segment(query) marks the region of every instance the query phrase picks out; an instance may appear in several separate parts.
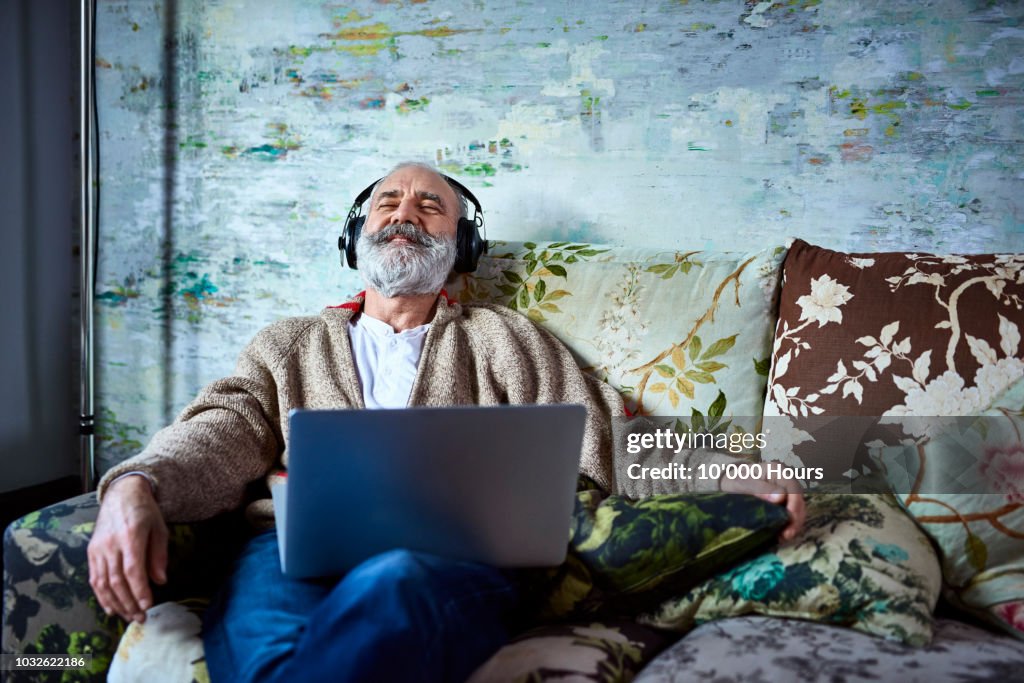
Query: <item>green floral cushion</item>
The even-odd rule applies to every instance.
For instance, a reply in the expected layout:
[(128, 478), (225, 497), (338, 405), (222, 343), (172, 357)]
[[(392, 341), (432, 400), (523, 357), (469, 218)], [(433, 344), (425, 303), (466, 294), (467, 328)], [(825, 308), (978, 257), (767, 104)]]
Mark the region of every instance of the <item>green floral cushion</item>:
[(448, 287), (449, 294), (464, 302), (482, 301), (503, 304), (520, 311), (552, 332), (572, 350), (583, 368), (622, 391), (632, 412), (655, 415), (706, 415), (716, 402), (726, 416), (761, 416), (763, 408), (781, 265), (786, 250), (781, 246), (750, 253), (735, 252), (671, 251), (565, 242), (518, 243), (492, 242), (490, 254), (481, 259), (477, 272), (458, 276)]
[[(68, 671), (66, 680), (101, 682), (124, 626), (117, 617), (108, 617), (98, 605), (88, 581), (87, 546), (98, 508), (95, 494), (85, 494), (31, 513), (12, 523), (4, 532), (4, 585), (3, 652), (9, 654), (54, 654), (91, 655), (91, 668)], [(4, 671), (5, 681), (61, 681), (61, 671)]]
[(722, 493), (703, 493), (660, 495), (636, 501), (620, 496), (608, 496), (596, 489), (577, 493), (567, 561), (549, 574), (554, 580), (541, 609), (544, 617), (557, 618), (601, 614), (621, 616), (633, 615), (653, 607), (671, 595), (678, 595), (714, 574), (773, 543), (788, 519), (785, 509), (751, 496)]
[(942, 418), (901, 418), (903, 426), (919, 435), (914, 438), (886, 438), (867, 443), (869, 454), (885, 473), (903, 505), (935, 543), (941, 554), (945, 597), (951, 603), (1024, 639), (1024, 454), (1024, 380), (1019, 380), (987, 410), (974, 417)]
[[(4, 681), (38, 683), (44, 681), (106, 681), (106, 673), (127, 625), (118, 616), (107, 616), (99, 606), (88, 582), (87, 546), (94, 527), (98, 506), (95, 493), (88, 493), (34, 512), (14, 522), (5, 530), (3, 542), (4, 567), (3, 580), (4, 593), (2, 646), (4, 654), (88, 654), (92, 656), (91, 668), (68, 671), (35, 671), (5, 672)], [(210, 594), (239, 544), (244, 523), (240, 515), (224, 515), (201, 523), (169, 525), (168, 585), (154, 587), (154, 600), (160, 602)]]
[(932, 615), (940, 590), (941, 577), (938, 559), (928, 540), (890, 494), (847, 494), (817, 493), (807, 494), (808, 514), (804, 532), (796, 539), (705, 582), (683, 596), (665, 601), (661, 606), (638, 618), (643, 623), (656, 627), (688, 631), (695, 626), (714, 619), (749, 614), (801, 618), (850, 627), (885, 638), (919, 646), (928, 645), (932, 636)]

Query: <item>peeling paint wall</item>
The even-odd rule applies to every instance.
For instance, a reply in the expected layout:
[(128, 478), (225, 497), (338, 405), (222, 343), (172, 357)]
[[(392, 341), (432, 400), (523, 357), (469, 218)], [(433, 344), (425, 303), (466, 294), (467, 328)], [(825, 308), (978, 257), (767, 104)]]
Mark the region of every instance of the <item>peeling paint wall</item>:
[(357, 274), (340, 271), (335, 243), (351, 199), (365, 184), (401, 159), (429, 159), (470, 186), (485, 206), (489, 237), (504, 240), (559, 239), (679, 248), (747, 249), (797, 236), (825, 246), (855, 250), (1020, 251), (1024, 246), (1023, 162), (1024, 2), (790, 0), (779, 2), (652, 0), (575, 2), (387, 1), (99, 0), (97, 57), (101, 138), (100, 383), (101, 459), (106, 465), (132, 453), (206, 382), (231, 370), (236, 353), (259, 327), (283, 315), (314, 312), (360, 287)]

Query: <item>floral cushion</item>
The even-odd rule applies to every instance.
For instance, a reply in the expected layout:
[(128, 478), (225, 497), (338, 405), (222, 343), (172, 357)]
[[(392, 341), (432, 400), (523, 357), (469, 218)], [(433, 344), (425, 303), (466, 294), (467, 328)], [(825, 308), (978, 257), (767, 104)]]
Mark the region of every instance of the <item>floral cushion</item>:
[(781, 262), (785, 251), (781, 246), (750, 253), (665, 251), (563, 242), (494, 243), (474, 274), (458, 276), (448, 287), (449, 293), (464, 302), (479, 300), (504, 304), (522, 312), (551, 331), (573, 351), (582, 367), (622, 391), (632, 412), (661, 415), (707, 414), (716, 400), (727, 416), (761, 416)]
[(578, 492), (574, 510), (567, 561), (549, 572), (554, 583), (543, 603), (543, 616), (559, 618), (601, 614), (621, 616), (632, 615), (653, 607), (669, 596), (681, 594), (699, 582), (774, 542), (779, 531), (788, 523), (785, 509), (754, 497), (724, 493), (707, 493), (658, 495), (636, 502), (620, 496), (608, 496), (595, 489)]
[[(87, 545), (98, 509), (95, 494), (85, 494), (28, 515), (14, 522), (4, 531), (4, 548), (3, 653), (92, 655), (92, 668), (73, 671), (76, 681), (102, 681), (124, 626), (120, 619), (107, 616), (97, 603), (88, 581)], [(11, 682), (39, 680), (39, 671), (5, 671)]]
[(807, 518), (804, 532), (794, 540), (708, 580), (680, 598), (668, 600), (657, 609), (639, 617), (640, 622), (652, 626), (686, 631), (706, 621), (748, 614), (801, 618), (851, 627), (864, 632), (919, 646), (930, 642), (932, 634), (932, 613), (939, 595), (941, 580), (938, 559), (927, 538), (914, 524), (891, 495), (813, 493), (807, 495)]
[(799, 681), (803, 683), (860, 683), (864, 681), (901, 681), (920, 683), (940, 683), (948, 681), (1017, 681), (1024, 666), (1024, 644), (994, 634), (983, 629), (947, 619), (937, 620), (933, 643), (922, 648), (910, 647), (850, 630), (806, 621), (749, 616), (717, 621), (703, 625), (656, 657), (635, 679), (635, 683), (738, 683), (752, 681)]
[[(819, 248), (798, 240), (792, 245), (784, 266), (784, 284), (765, 414), (766, 423), (792, 419), (798, 428), (790, 430), (788, 465), (837, 465), (841, 471), (857, 461), (856, 445), (864, 441), (871, 461), (882, 465), (888, 483), (941, 548), (947, 596), (954, 604), (984, 611), (985, 615), (1012, 629), (1013, 602), (1024, 598), (1021, 570), (1024, 565), (1024, 510), (1006, 486), (1019, 480), (1024, 461), (1018, 432), (1008, 416), (949, 429), (950, 422), (936, 417), (980, 415), (1024, 375), (1024, 307), (1024, 255), (938, 256), (908, 253), (847, 254)], [(864, 439), (852, 438), (847, 453), (799, 428), (807, 415), (882, 416), (890, 428), (872, 428)], [(1019, 411), (1024, 405), (1024, 389), (1011, 390), (1002, 408)], [(992, 489), (962, 488), (967, 473), (993, 483)], [(986, 447), (1002, 451), (991, 463), (978, 458)], [(993, 468), (987, 477), (978, 469), (988, 463)], [(850, 469), (851, 478), (863, 472), (863, 466)], [(950, 487), (959, 478), (958, 491)]]
[(954, 420), (931, 418), (918, 420), (912, 430), (922, 432), (909, 438), (879, 439), (868, 443), (869, 452), (898, 493), (901, 502), (933, 540), (941, 553), (946, 598), (953, 604), (993, 622), (1024, 640), (1024, 457), (1024, 380), (1019, 381), (980, 416)]
[(1015, 600), (999, 604), (993, 607), (990, 611), (993, 617), (1001, 622), (1001, 625), (1019, 638), (1024, 631), (1024, 600)]
[(786, 258), (765, 415), (803, 416), (812, 415), (968, 415), (985, 408), (1014, 381), (1024, 374), (1024, 346), (1019, 342), (1024, 321), (1024, 255), (939, 256), (909, 253), (845, 254), (795, 240)]
[(543, 626), (526, 632), (504, 647), (476, 671), (466, 683), (535, 683), (559, 680), (584, 682), (619, 683), (632, 680), (645, 664), (674, 639), (671, 635), (640, 626), (633, 622), (622, 620), (602, 620), (604, 621)]

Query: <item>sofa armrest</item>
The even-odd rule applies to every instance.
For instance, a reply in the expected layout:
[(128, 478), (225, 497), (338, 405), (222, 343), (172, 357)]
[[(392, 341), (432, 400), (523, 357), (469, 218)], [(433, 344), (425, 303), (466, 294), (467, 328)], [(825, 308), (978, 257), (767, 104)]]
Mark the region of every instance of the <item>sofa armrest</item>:
[[(99, 508), (95, 493), (87, 493), (47, 507), (16, 520), (3, 533), (4, 566), (2, 652), (6, 654), (27, 653), (54, 654), (92, 654), (91, 671), (77, 680), (102, 680), (127, 624), (117, 616), (107, 616), (99, 605), (89, 584), (87, 550)], [(226, 543), (226, 539), (240, 539), (244, 534), (237, 533), (240, 517), (233, 514), (201, 523), (169, 525), (168, 584), (154, 587), (155, 602), (192, 597), (208, 596), (236, 543)]]

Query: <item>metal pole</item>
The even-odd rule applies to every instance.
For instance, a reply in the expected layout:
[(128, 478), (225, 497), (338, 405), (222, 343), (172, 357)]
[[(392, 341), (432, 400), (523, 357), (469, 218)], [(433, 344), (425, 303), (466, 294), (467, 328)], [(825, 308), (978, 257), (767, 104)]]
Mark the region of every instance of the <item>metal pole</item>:
[(95, 0), (81, 0), (80, 35), (80, 199), (81, 257), (80, 310), (81, 340), (80, 401), (80, 469), (83, 491), (92, 491), (95, 485), (95, 466), (94, 435), (95, 425), (94, 402), (94, 309), (97, 221), (98, 160), (96, 153), (96, 121), (94, 65), (95, 17)]

